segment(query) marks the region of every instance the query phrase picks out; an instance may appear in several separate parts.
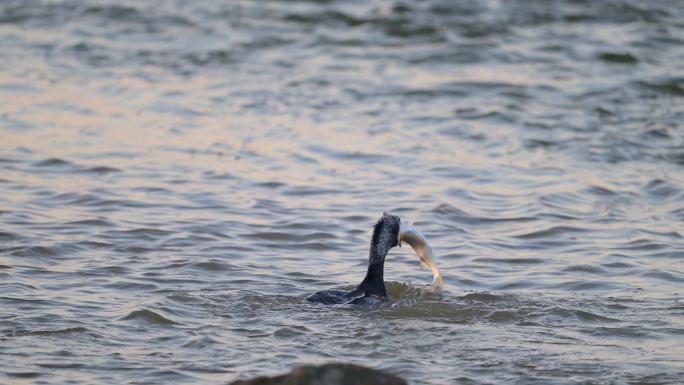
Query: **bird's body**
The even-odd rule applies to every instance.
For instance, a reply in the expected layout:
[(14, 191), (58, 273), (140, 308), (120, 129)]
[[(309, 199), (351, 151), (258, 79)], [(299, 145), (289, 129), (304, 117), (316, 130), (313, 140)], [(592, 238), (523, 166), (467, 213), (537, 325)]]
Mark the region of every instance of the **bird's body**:
[(349, 292), (337, 290), (326, 290), (314, 293), (306, 298), (307, 301), (328, 305), (341, 304), (364, 305), (372, 305), (379, 304), (385, 301), (388, 297), (384, 296), (380, 296), (373, 294), (366, 293), (355, 290)]

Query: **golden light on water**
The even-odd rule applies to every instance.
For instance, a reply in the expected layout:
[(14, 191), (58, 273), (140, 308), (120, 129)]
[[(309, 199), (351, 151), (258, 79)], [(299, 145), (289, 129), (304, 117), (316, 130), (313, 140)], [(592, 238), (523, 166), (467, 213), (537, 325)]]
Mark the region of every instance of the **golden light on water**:
[[(682, 377), (681, 310), (684, 250), (681, 79), (676, 76), (682, 49), (676, 37), (683, 10), (669, 3), (603, 2), (388, 2), (384, 3), (308, 2), (173, 2), (154, 0), (127, 3), (40, 1), (0, 3), (0, 243), (0, 383), (183, 383), (224, 384), (234, 379), (283, 372), (295, 365), (332, 361), (353, 362), (399, 374), (413, 384), (462, 383), (678, 383)], [(320, 290), (353, 290), (366, 273), (372, 227), (384, 210), (398, 215), (428, 236), (444, 281), (444, 291), (429, 290), (432, 277), (409, 247), (393, 248), (387, 256), (383, 275), (389, 297), (383, 306), (367, 308), (312, 305), (303, 299)]]

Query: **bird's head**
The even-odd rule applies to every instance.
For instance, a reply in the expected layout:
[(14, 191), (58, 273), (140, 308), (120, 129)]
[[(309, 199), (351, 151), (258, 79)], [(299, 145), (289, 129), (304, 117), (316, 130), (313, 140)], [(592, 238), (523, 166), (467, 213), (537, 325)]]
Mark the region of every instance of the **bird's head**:
[(372, 242), (372, 256), (374, 255), (384, 259), (384, 257), (390, 249), (400, 244), (400, 235), (401, 221), (398, 216), (384, 212), (374, 227)]

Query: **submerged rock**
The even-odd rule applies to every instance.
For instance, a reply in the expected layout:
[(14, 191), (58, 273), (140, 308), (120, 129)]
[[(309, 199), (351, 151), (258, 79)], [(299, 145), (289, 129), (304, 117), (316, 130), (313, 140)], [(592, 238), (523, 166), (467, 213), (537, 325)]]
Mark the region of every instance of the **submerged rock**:
[(234, 381), (229, 385), (407, 385), (406, 381), (394, 375), (361, 366), (350, 364), (331, 363), (318, 366), (304, 366), (293, 369), (290, 373), (273, 377), (258, 377), (251, 379)]

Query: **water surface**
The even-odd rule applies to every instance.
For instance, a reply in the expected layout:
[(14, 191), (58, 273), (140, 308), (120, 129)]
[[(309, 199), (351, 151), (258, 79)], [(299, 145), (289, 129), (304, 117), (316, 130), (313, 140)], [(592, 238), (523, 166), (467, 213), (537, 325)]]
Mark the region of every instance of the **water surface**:
[[(677, 384), (684, 376), (684, 9), (679, 1), (303, 1), (126, 1), (25, 0), (0, 2), (0, 383), (107, 383), (222, 384), (237, 378), (282, 372), (297, 364), (345, 361), (385, 369), (417, 384)], [(379, 308), (327, 307), (303, 303), (304, 296), (325, 288), (352, 288), (364, 275), (371, 227), (384, 209), (411, 221), (431, 239), (446, 286), (439, 294), (425, 289), (432, 279), (408, 248), (393, 248), (385, 264), (391, 303)]]

